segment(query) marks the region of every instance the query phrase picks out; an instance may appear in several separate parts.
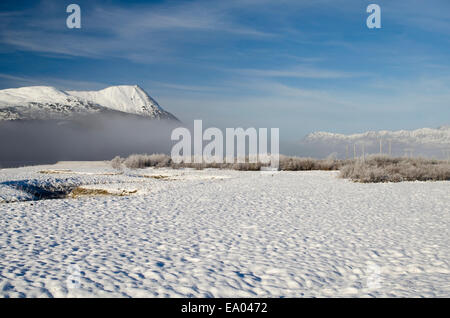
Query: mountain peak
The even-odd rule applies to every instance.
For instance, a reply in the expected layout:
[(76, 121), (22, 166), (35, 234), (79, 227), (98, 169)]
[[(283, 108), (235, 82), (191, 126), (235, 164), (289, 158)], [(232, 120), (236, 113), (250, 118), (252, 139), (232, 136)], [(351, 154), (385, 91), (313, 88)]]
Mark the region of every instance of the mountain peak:
[(69, 117), (71, 113), (96, 112), (108, 110), (125, 113), (156, 119), (168, 119), (177, 120), (174, 116), (162, 109), (160, 105), (138, 85), (120, 85), (108, 87), (98, 91), (62, 91), (50, 86), (34, 86), (0, 90), (0, 119), (33, 119), (49, 117), (51, 118), (56, 114), (58, 118), (63, 117)]
[(165, 113), (165, 112), (156, 101), (147, 94), (142, 88), (137, 85), (121, 85), (117, 86), (108, 87), (99, 91), (68, 91), (69, 94), (77, 97), (96, 102), (101, 105), (114, 110), (154, 118), (158, 118)]

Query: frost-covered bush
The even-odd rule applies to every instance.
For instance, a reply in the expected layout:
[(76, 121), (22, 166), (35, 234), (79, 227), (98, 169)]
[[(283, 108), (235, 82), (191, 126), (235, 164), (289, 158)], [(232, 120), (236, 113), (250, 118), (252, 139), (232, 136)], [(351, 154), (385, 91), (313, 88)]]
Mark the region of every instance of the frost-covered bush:
[(117, 170), (121, 170), (122, 168), (122, 164), (123, 160), (120, 156), (116, 156), (116, 157), (112, 159), (110, 163), (112, 168)]
[(354, 181), (367, 183), (370, 182), (389, 182), (412, 181), (429, 181), (450, 180), (450, 164), (444, 161), (433, 160), (421, 158), (394, 158), (377, 155), (368, 157), (364, 160), (358, 160), (349, 162), (340, 169), (340, 176), (343, 178), (348, 178)]
[(296, 157), (280, 156), (280, 170), (293, 171), (298, 171), (321, 170), (338, 170), (341, 165), (343, 164), (344, 160), (330, 159), (322, 159), (306, 158)]
[(154, 154), (150, 155), (144, 154), (133, 154), (126, 158), (123, 163), (127, 168), (133, 169), (151, 167), (169, 167), (171, 163), (171, 159), (168, 155), (162, 154)]
[[(244, 162), (238, 163), (236, 159), (234, 163), (220, 162), (213, 162), (209, 163), (205, 162), (200, 163), (194, 162), (194, 157), (191, 158), (191, 162), (182, 161), (177, 163), (173, 162), (169, 156), (164, 154), (154, 154), (150, 155), (144, 154), (133, 154), (125, 159), (118, 157), (114, 158), (111, 164), (117, 167), (122, 164), (127, 167), (133, 169), (152, 167), (192, 168), (201, 170), (202, 169), (212, 168), (221, 169), (229, 169), (245, 171), (252, 171), (261, 170), (261, 168), (270, 166), (270, 161), (265, 158), (264, 162), (250, 162), (249, 157), (245, 158)], [(309, 158), (291, 157), (280, 155), (279, 160), (279, 166), (280, 170), (298, 171), (303, 170), (337, 170), (346, 161), (334, 159), (317, 159)]]
[[(439, 180), (450, 180), (450, 164), (447, 162), (420, 158), (396, 158), (377, 155), (369, 156), (364, 159), (350, 160), (340, 160), (333, 157), (326, 159), (321, 159), (294, 157), (280, 155), (279, 160), (279, 170), (290, 171), (329, 170), (340, 170), (340, 177), (346, 178), (359, 182), (387, 182)], [(257, 171), (271, 164), (263, 162), (250, 163), (247, 157), (246, 162), (240, 163), (195, 163), (193, 159), (189, 162), (183, 162), (177, 163), (173, 162), (169, 156), (164, 154), (134, 154), (124, 159), (117, 157), (111, 161), (111, 165), (116, 169), (120, 169), (123, 165), (128, 168), (134, 169), (150, 167), (170, 167), (175, 169), (186, 168), (191, 168), (200, 170), (209, 168), (222, 169), (229, 169), (245, 171)]]
[(234, 170), (247, 171), (257, 171), (261, 170), (262, 164), (258, 162), (256, 163), (244, 162), (246, 163), (236, 163), (232, 164), (231, 168)]

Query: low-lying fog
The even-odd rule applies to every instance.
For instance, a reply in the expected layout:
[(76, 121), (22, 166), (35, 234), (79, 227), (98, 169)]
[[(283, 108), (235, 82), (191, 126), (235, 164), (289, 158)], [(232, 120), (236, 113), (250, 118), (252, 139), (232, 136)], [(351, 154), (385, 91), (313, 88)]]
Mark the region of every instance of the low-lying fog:
[(117, 155), (126, 156), (132, 153), (169, 153), (172, 145), (170, 138), (171, 132), (173, 128), (180, 126), (179, 121), (151, 120), (132, 117), (128, 118), (110, 116), (106, 117), (102, 114), (102, 117), (84, 117), (68, 121), (55, 120), (37, 121), (9, 121), (0, 123), (0, 167), (13, 167), (34, 164), (54, 163), (63, 160), (109, 160)]

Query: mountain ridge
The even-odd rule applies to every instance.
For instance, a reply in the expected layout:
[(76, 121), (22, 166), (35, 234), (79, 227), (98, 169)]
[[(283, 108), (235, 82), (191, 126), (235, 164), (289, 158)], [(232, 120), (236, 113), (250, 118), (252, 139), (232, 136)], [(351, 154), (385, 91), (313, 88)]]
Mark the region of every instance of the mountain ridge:
[(63, 91), (51, 86), (34, 86), (6, 89), (0, 90), (0, 120), (61, 119), (67, 119), (75, 115), (101, 113), (130, 114), (152, 119), (161, 119), (178, 120), (175, 116), (165, 110), (148, 94), (143, 89), (137, 85), (120, 85), (118, 86), (111, 86), (101, 90), (95, 91), (75, 91), (69, 90)]

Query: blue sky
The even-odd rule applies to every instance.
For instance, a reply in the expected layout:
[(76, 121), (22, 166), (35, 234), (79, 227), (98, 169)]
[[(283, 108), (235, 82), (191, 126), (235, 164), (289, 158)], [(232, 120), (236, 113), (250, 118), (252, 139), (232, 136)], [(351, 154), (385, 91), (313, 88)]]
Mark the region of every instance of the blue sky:
[[(320, 130), (344, 133), (386, 129), (410, 129), (450, 124), (450, 4), (449, 0), (399, 0), (382, 1), (347, 0), (294, 0), (268, 1), (262, 0), (188, 1), (6, 1), (0, 2), (0, 88), (39, 85), (51, 85), (63, 89), (100, 89), (110, 85), (139, 84), (166, 109), (187, 123), (202, 118), (205, 126), (228, 127), (279, 127), (282, 140), (292, 142), (299, 140), (307, 133)], [(366, 25), (366, 6), (376, 2), (381, 8), (382, 29), (368, 29)], [(67, 29), (65, 22), (68, 15), (65, 9), (72, 2), (81, 6), (82, 29)]]

